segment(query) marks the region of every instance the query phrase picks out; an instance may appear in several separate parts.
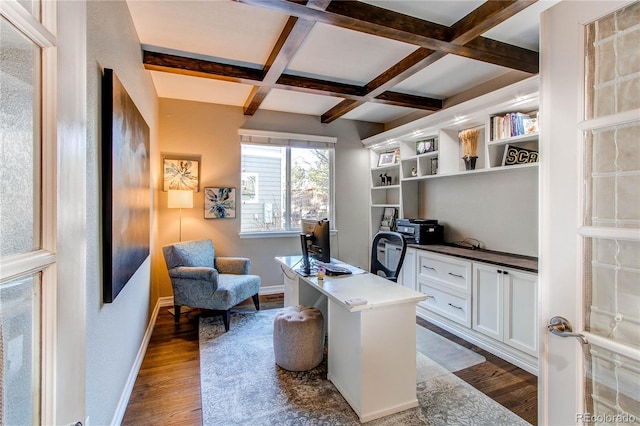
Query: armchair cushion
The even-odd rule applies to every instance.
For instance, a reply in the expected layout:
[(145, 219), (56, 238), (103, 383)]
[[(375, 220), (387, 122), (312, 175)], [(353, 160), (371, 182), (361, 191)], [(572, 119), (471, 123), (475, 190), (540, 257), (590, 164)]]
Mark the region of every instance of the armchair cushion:
[(217, 282), (219, 276), (219, 272), (215, 268), (205, 267), (177, 267), (169, 270), (169, 276), (172, 278), (183, 279), (204, 280), (208, 280), (213, 282)]
[(163, 248), (163, 253), (169, 270), (179, 266), (196, 267), (214, 267), (214, 262), (215, 254), (213, 244), (211, 240), (200, 240), (198, 241), (191, 241), (170, 245)]
[(240, 257), (219, 257), (215, 259), (215, 266), (221, 274), (235, 274), (237, 275), (248, 274), (251, 263), (251, 259)]

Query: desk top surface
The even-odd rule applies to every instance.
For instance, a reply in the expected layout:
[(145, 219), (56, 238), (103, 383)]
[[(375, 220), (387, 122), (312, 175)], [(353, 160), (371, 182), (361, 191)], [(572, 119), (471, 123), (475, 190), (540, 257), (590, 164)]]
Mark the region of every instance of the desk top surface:
[[(350, 311), (359, 311), (389, 305), (408, 303), (416, 303), (426, 299), (426, 295), (365, 271), (364, 273), (335, 276), (327, 276), (321, 281), (315, 276), (306, 277), (296, 273), (299, 278), (334, 300), (340, 303)], [(301, 256), (285, 256), (276, 258), (277, 261), (295, 273), (295, 268), (301, 265)], [(347, 302), (359, 298), (365, 299), (367, 303), (362, 305), (351, 305)]]

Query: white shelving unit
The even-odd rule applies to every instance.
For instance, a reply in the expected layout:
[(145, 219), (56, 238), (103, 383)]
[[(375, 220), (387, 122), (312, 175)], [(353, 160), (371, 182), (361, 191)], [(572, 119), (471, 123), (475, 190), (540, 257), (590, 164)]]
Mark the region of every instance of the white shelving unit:
[[(538, 162), (502, 166), (506, 147), (511, 146), (537, 151), (539, 134), (535, 133), (496, 140), (491, 139), (491, 117), (515, 112), (532, 113), (538, 110), (539, 78), (535, 76), (509, 86), (437, 112), (425, 117), (363, 140), (363, 145), (371, 150), (371, 213), (370, 220), (372, 236), (378, 230), (384, 207), (398, 207), (398, 217), (418, 217), (420, 203), (419, 194), (420, 183), (432, 179), (450, 178), (456, 176), (472, 176), (479, 173), (506, 173), (526, 168), (537, 167)], [(478, 155), (475, 170), (465, 170), (462, 147), (459, 141), (459, 131), (477, 128), (480, 132), (478, 143)], [(389, 166), (377, 167), (380, 153), (387, 153), (399, 149), (399, 162)], [(418, 154), (415, 144), (425, 140), (436, 140), (435, 150)], [(381, 185), (379, 176), (383, 172), (392, 177), (391, 185)]]

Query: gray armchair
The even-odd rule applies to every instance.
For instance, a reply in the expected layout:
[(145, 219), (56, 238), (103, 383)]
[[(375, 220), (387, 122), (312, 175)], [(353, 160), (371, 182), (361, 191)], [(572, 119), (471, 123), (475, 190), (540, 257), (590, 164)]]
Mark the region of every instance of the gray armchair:
[(255, 307), (259, 311), (259, 299), (258, 294), (261, 281), (259, 276), (249, 275), (250, 259), (238, 257), (216, 257), (212, 240), (199, 240), (176, 243), (163, 247), (163, 253), (168, 270), (174, 293), (175, 323), (179, 323), (181, 306), (185, 305), (192, 307), (212, 310), (222, 312), (225, 330), (229, 331), (231, 308), (252, 296)]

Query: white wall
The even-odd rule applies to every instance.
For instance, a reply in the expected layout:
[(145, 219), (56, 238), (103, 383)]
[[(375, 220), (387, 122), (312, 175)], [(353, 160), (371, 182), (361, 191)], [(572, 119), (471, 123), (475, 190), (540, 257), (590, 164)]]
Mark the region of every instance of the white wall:
[[(146, 260), (111, 305), (102, 303), (101, 257), (102, 253), (101, 223), (100, 154), (101, 145), (100, 128), (101, 77), (103, 68), (112, 68), (128, 92), (150, 128), (152, 154), (155, 155), (158, 117), (158, 102), (150, 75), (142, 66), (140, 44), (125, 1), (87, 1), (87, 90), (88, 94), (87, 117), (88, 122), (86, 163), (87, 185), (87, 200), (86, 209), (87, 219), (86, 358), (86, 410), (90, 423), (98, 425), (111, 424), (115, 413), (149, 321), (151, 300), (150, 279), (150, 257)], [(157, 172), (158, 160), (152, 156), (152, 182)], [(154, 205), (154, 192), (151, 190), (151, 200)], [(152, 232), (151, 245), (155, 241)], [(152, 207), (152, 224), (154, 211)]]
[(460, 241), (466, 238), (475, 238), (482, 242), (483, 248), (523, 255), (538, 256), (538, 168), (524, 169), (491, 173), (481, 173), (467, 176), (463, 175), (425, 181), (419, 188), (420, 204), (419, 214), (421, 218), (438, 219), (445, 227), (445, 241), (450, 242)]

